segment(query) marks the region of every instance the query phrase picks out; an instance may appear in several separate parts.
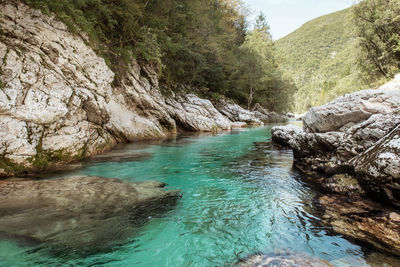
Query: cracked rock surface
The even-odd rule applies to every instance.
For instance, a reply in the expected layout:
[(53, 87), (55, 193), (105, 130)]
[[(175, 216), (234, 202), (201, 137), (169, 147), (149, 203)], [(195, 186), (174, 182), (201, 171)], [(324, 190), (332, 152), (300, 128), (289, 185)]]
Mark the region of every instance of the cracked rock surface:
[(255, 122), (262, 124), (254, 112), (246, 111), (236, 104), (230, 103), (229, 109), (239, 115), (233, 118), (221, 112), (222, 108), (217, 108), (208, 100), (202, 99), (193, 94), (165, 97), (160, 93), (157, 74), (149, 66), (142, 66), (133, 60), (128, 66), (126, 73), (121, 79), (117, 86), (113, 86), (115, 74), (87, 43), (85, 35), (72, 34), (63, 23), (24, 4), (19, 0), (0, 0), (0, 60), (0, 176), (20, 175), (47, 169), (56, 163), (68, 162), (91, 156), (107, 150), (120, 142), (130, 142), (142, 139), (161, 138), (180, 129), (194, 131), (214, 131), (246, 126)]

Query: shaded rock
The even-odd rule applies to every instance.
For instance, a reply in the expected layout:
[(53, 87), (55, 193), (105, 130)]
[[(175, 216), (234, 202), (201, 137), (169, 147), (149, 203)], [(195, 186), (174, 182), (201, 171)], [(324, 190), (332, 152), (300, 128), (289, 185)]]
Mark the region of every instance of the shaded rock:
[(256, 117), (255, 113), (248, 110), (243, 109), (243, 108), (232, 101), (225, 99), (220, 99), (215, 105), (219, 112), (230, 119), (231, 121), (236, 122), (245, 122), (252, 125), (263, 125), (262, 121), (258, 118)]
[(334, 231), (359, 241), (370, 244), (380, 250), (393, 254), (400, 255), (400, 224), (397, 219), (397, 211), (386, 208), (375, 202), (366, 200), (350, 201), (347, 197), (333, 196), (324, 196), (319, 198), (319, 202), (325, 210), (325, 223), (331, 225)]
[(375, 114), (385, 114), (393, 112), (395, 109), (400, 108), (400, 75), (397, 75), (395, 79), (376, 90), (365, 90), (357, 92), (340, 97), (334, 101), (319, 107), (312, 108), (308, 111), (303, 119), (304, 126), (307, 131), (314, 132), (322, 132), (337, 131), (348, 123), (358, 123), (368, 119), (370, 117)]
[(325, 178), (321, 183), (322, 187), (329, 192), (330, 192), (346, 196), (353, 198), (359, 198), (365, 196), (365, 192), (364, 191), (361, 187), (357, 178), (351, 175), (347, 174), (338, 174), (340, 175), (335, 175), (331, 177)]
[(128, 183), (115, 179), (95, 177), (74, 177), (70, 178), (47, 180), (36, 180), (16, 179), (0, 181), (0, 231), (16, 237), (24, 237), (40, 242), (44, 242), (56, 251), (65, 249), (82, 253), (91, 252), (108, 248), (116, 243), (126, 241), (138, 227), (148, 220), (149, 216), (156, 216), (172, 207), (180, 196), (179, 191), (163, 191), (165, 184), (152, 181), (140, 183)]
[(324, 260), (315, 258), (304, 254), (296, 254), (285, 252), (286, 253), (268, 254), (256, 254), (252, 255), (240, 260), (236, 264), (236, 266), (245, 267), (253, 267), (257, 266), (270, 267), (279, 267), (283, 266), (288, 267), (311, 267), (309, 266), (318, 267), (333, 267), (333, 265), (328, 262)]
[(363, 186), (375, 199), (382, 200), (400, 207), (400, 125), (398, 125), (390, 132), (371, 147), (357, 157), (353, 159), (353, 163), (360, 182)]
[(289, 112), (285, 114), (287, 116), (285, 117), (291, 118), (295, 118), (295, 114), (290, 112)]
[(254, 106), (253, 111), (254, 115), (263, 122), (266, 123), (283, 123), (288, 121), (290, 119), (285, 115), (274, 112), (270, 112), (265, 109), (258, 103)]

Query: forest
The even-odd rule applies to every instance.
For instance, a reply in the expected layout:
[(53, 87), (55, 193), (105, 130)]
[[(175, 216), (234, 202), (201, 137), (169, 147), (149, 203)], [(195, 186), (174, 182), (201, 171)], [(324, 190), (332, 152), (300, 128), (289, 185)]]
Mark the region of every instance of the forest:
[(89, 36), (90, 43), (97, 53), (105, 58), (107, 63), (117, 75), (123, 75), (124, 66), (133, 58), (143, 64), (149, 64), (157, 69), (164, 90), (190, 90), (209, 98), (230, 97), (245, 107), (252, 108), (257, 102), (269, 110), (282, 111), (290, 109), (291, 102), (290, 97), (296, 89), (289, 79), (284, 79), (276, 64), (274, 46), (265, 17), (260, 14), (255, 25), (249, 25), (247, 17), (249, 12), (241, 0), (117, 0), (24, 0), (29, 4), (47, 13), (52, 12), (73, 31), (78, 34), (83, 33)]
[(313, 106), (323, 104), (341, 95), (369, 87), (376, 87), (400, 72), (400, 2), (396, 0), (365, 0), (349, 9), (318, 18), (303, 25), (299, 30), (277, 41), (272, 40), (268, 23), (262, 12), (253, 24), (248, 19), (250, 12), (242, 0), (99, 0), (24, 0), (29, 4), (47, 13), (52, 12), (76, 34), (86, 34), (91, 45), (106, 61), (116, 75), (116, 84), (132, 58), (143, 64), (149, 64), (158, 71), (163, 91), (190, 91), (212, 100), (224, 96), (229, 97), (250, 110), (257, 102), (270, 111), (290, 111), (303, 112)]

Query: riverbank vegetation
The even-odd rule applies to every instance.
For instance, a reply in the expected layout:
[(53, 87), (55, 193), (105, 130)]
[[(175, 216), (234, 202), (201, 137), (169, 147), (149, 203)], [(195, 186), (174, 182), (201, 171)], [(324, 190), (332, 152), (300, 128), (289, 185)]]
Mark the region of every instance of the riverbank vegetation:
[[(75, 33), (86, 33), (92, 46), (99, 54), (103, 56), (117, 75), (122, 75), (126, 65), (132, 56), (142, 64), (149, 64), (158, 70), (162, 84), (166, 88), (176, 90), (183, 86), (196, 89), (201, 94), (210, 97), (229, 96), (245, 106), (253, 107), (257, 102), (268, 109), (278, 111), (287, 110), (291, 102), (289, 98), (295, 89), (292, 83), (283, 78), (277, 67), (274, 57), (274, 49), (268, 27), (250, 29), (247, 20), (248, 11), (240, 0), (159, 0), (155, 1), (143, 0), (25, 0), (25, 2), (48, 13), (53, 13)], [(262, 25), (267, 26), (265, 19)]]

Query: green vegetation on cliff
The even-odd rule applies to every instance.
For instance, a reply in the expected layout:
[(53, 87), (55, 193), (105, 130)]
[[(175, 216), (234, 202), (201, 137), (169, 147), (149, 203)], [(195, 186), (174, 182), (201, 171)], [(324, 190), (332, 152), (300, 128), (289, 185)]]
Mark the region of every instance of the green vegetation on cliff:
[[(241, 0), (119, 0), (23, 0), (28, 4), (47, 13), (53, 13), (75, 33), (85, 32), (89, 37), (91, 46), (107, 60), (108, 64), (118, 76), (123, 76), (126, 64), (132, 56), (142, 64), (150, 64), (159, 71), (161, 83), (169, 89), (175, 89), (183, 85), (196, 89), (202, 94), (208, 96), (226, 95), (233, 98), (243, 105), (259, 103), (269, 109), (286, 110), (291, 101), (284, 101), (290, 96), (292, 87), (286, 87), (291, 84), (283, 79), (275, 64), (266, 64), (260, 61), (251, 61), (252, 68), (245, 68), (244, 57), (249, 55), (244, 46), (251, 50), (250, 53), (258, 55), (263, 54), (268, 55), (268, 62), (274, 62), (270, 38), (257, 38), (258, 45), (266, 49), (255, 51), (253, 46), (245, 44), (253, 34), (253, 30), (249, 33), (246, 21), (247, 11)], [(262, 74), (252, 77), (251, 83), (248, 78), (252, 75), (251, 69), (262, 69)], [(266, 35), (269, 35), (267, 27)]]

